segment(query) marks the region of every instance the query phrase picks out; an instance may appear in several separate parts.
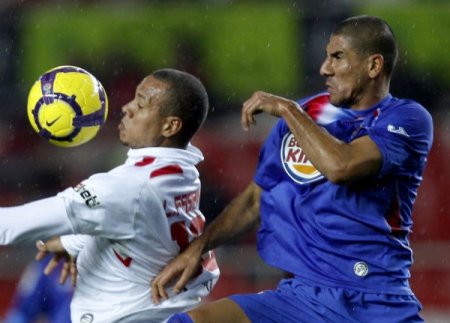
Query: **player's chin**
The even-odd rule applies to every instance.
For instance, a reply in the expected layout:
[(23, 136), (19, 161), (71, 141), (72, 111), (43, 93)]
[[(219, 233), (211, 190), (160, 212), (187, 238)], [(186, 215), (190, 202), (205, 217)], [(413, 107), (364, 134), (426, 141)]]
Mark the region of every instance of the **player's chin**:
[(128, 141), (124, 132), (122, 131), (120, 131), (119, 134), (119, 139), (122, 144), (126, 146), (129, 146)]
[(338, 97), (334, 92), (330, 91), (329, 92), (329, 97), (330, 103), (336, 106), (339, 102)]
[(345, 105), (345, 100), (340, 96), (335, 93), (330, 93), (330, 98), (329, 96), (330, 102), (331, 104), (337, 107), (341, 107)]

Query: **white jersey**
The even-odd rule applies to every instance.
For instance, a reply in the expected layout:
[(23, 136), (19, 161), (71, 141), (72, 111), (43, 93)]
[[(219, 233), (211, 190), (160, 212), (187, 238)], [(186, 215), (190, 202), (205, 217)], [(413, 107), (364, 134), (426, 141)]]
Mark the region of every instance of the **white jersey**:
[(219, 277), (219, 272), (213, 253), (204, 256), (203, 269), (186, 287), (185, 291), (157, 305), (152, 303), (151, 294), (151, 281), (167, 263), (184, 249), (192, 239), (202, 232), (205, 220), (199, 209), (200, 187), (199, 175), (195, 165), (203, 159), (201, 152), (193, 146), (189, 146), (188, 150), (169, 148), (147, 148), (130, 150), (126, 163), (108, 172), (94, 175), (74, 188), (70, 188), (58, 194), (64, 200), (67, 213), (75, 235), (62, 236), (62, 242), (67, 251), (77, 257), (78, 280), (71, 306), (71, 315), (73, 323), (128, 322), (164, 322), (171, 314), (191, 308), (200, 302), (200, 297), (207, 295)]

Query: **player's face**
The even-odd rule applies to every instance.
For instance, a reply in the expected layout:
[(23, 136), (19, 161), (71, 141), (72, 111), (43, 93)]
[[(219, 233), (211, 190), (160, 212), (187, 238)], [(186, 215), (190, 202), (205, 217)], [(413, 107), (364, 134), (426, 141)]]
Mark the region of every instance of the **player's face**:
[(165, 138), (162, 134), (162, 131), (166, 121), (166, 118), (160, 115), (160, 103), (164, 100), (168, 88), (168, 84), (157, 79), (152, 76), (148, 76), (137, 87), (134, 99), (121, 108), (124, 115), (119, 125), (120, 137), (121, 142), (131, 148), (156, 147), (161, 146)]
[(330, 94), (330, 100), (333, 105), (337, 106), (357, 108), (359, 104), (364, 98), (366, 87), (369, 80), (367, 58), (359, 54), (353, 49), (349, 38), (341, 35), (332, 35), (326, 49), (327, 56), (320, 69), (320, 74), (326, 77), (326, 83), (327, 89)]

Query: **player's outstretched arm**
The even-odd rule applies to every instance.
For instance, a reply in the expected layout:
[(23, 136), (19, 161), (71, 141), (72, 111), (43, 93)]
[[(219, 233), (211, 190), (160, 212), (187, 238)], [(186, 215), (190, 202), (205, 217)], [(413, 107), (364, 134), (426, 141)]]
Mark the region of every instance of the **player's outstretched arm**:
[(201, 236), (191, 242), (188, 248), (170, 262), (158, 275), (152, 282), (152, 298), (154, 303), (159, 303), (161, 299), (169, 299), (165, 286), (170, 282), (177, 280), (172, 290), (176, 293), (182, 291), (188, 280), (192, 278), (200, 265), (202, 254), (220, 245), (231, 241), (241, 236), (255, 226), (259, 220), (259, 208), (261, 188), (252, 182), (246, 189), (246, 190), (233, 200), (207, 228)]
[(55, 196), (18, 206), (12, 207), (0, 207), (0, 245), (4, 245), (22, 243), (32, 243), (37, 240), (46, 239), (55, 236), (72, 233), (72, 228), (68, 218), (63, 200), (59, 197)]

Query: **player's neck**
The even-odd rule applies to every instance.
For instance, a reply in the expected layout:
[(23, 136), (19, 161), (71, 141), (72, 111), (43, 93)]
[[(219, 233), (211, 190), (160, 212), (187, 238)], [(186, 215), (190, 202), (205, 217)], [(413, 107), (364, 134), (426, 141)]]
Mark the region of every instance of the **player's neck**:
[(373, 106), (379, 102), (389, 94), (389, 84), (384, 83), (377, 86), (379, 84), (375, 84), (366, 88), (365, 92), (361, 95), (360, 99), (351, 106), (351, 109), (356, 110), (365, 110)]

